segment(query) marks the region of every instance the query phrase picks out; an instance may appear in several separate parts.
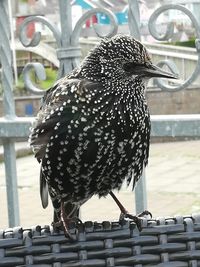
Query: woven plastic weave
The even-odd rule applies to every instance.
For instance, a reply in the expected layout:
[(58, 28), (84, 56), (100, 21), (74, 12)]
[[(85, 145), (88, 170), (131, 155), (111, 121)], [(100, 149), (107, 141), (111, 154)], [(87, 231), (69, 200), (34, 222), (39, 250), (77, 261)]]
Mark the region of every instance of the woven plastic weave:
[(124, 222), (122, 225), (117, 222), (106, 222), (100, 223), (86, 222), (82, 225), (72, 226), (71, 233), (75, 236), (77, 240), (72, 242), (64, 236), (63, 232), (53, 230), (52, 227), (46, 226), (42, 227), (38, 226), (27, 229), (23, 229), (19, 227), (0, 231), (0, 266), (6, 266), (10, 267), (15, 266), (67, 267), (109, 267), (114, 266), (125, 267), (129, 266), (140, 267), (146, 266), (150, 267), (154, 266), (165, 267), (195, 267), (200, 266), (200, 215), (180, 217), (153, 219), (143, 221), (142, 229), (140, 232), (133, 222)]

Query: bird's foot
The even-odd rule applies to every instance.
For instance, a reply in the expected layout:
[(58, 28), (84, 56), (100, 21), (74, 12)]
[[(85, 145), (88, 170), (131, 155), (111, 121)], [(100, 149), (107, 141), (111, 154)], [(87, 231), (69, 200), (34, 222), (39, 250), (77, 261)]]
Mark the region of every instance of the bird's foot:
[(127, 212), (123, 213), (121, 213), (120, 218), (119, 220), (122, 221), (128, 218), (129, 219), (130, 219), (135, 222), (135, 223), (137, 226), (140, 232), (142, 229), (142, 221), (144, 218), (148, 218), (148, 217), (152, 218), (152, 216), (151, 212), (147, 211), (149, 210), (144, 210), (144, 211), (136, 215), (133, 215)]
[(56, 222), (52, 222), (51, 225), (52, 225), (54, 229), (58, 230), (62, 228), (63, 226), (61, 219), (60, 221)]
[(65, 236), (71, 240), (74, 241), (77, 239), (71, 234), (69, 229), (71, 224), (75, 223), (76, 224), (82, 224), (82, 221), (77, 217), (70, 218), (64, 217), (66, 218), (62, 218), (57, 222), (52, 222), (52, 225), (54, 229), (59, 229), (60, 231), (60, 229), (64, 231)]

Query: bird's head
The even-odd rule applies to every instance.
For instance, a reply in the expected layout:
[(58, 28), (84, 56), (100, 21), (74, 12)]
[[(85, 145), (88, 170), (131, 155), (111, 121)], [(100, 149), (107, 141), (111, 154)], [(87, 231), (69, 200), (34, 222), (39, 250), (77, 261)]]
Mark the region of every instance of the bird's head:
[(83, 71), (87, 77), (87, 78), (96, 79), (96, 80), (104, 78), (109, 79), (131, 79), (140, 78), (145, 80), (153, 77), (168, 78), (177, 78), (176, 75), (165, 71), (159, 68), (152, 63), (149, 55), (145, 47), (138, 41), (131, 36), (119, 34), (111, 38), (105, 38), (91, 51), (87, 57), (83, 62)]

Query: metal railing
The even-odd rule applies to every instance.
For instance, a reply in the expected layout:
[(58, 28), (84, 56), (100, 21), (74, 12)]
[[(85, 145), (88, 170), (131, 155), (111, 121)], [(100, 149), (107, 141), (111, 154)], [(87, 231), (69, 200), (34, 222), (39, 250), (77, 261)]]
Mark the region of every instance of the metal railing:
[[(24, 137), (28, 137), (30, 127), (34, 118), (21, 117), (21, 118), (16, 117), (14, 101), (12, 90), (13, 86), (12, 59), (12, 55), (10, 45), (10, 40), (8, 8), (8, 0), (0, 0), (0, 60), (2, 68), (1, 71), (1, 81), (4, 91), (3, 97), (4, 103), (4, 117), (0, 118), (0, 138), (3, 144), (5, 161), (7, 198), (8, 208), (9, 226), (12, 227), (20, 224), (19, 217), (19, 213), (16, 164), (15, 149), (14, 145), (16, 138)], [(31, 40), (26, 37), (26, 26), (33, 21), (41, 22), (51, 30), (57, 44), (57, 56), (60, 63), (58, 74), (58, 78), (63, 76), (79, 64), (81, 55), (79, 43), (79, 39), (82, 27), (87, 19), (98, 13), (104, 13), (110, 18), (110, 31), (104, 35), (102, 27), (98, 25), (94, 25), (94, 29), (99, 37), (107, 36), (108, 37), (117, 33), (117, 21), (115, 15), (109, 10), (102, 8), (97, 8), (90, 10), (83, 15), (72, 30), (72, 21), (70, 0), (59, 0), (61, 31), (44, 17), (39, 17), (35, 16), (25, 19), (21, 27), (20, 39), (24, 46), (37, 46), (41, 40), (40, 32), (36, 32)], [(198, 22), (192, 13), (187, 9), (182, 6), (170, 4), (172, 5), (165, 5), (157, 9), (151, 16), (149, 22), (149, 30), (153, 37), (158, 40), (168, 40), (173, 34), (173, 23), (169, 22), (166, 32), (162, 35), (157, 32), (156, 21), (160, 14), (171, 9), (176, 9), (181, 11), (187, 15), (191, 20), (195, 29), (196, 38), (196, 49), (198, 60), (196, 67), (190, 77), (185, 80), (182, 84), (171, 85), (157, 78), (154, 82), (161, 90), (176, 91), (187, 88), (198, 76), (200, 72), (200, 27)], [(194, 115), (157, 115), (151, 116), (152, 126), (151, 136), (169, 136), (173, 137), (177, 136), (200, 137), (200, 114)], [(141, 39), (140, 32), (140, 20), (139, 5), (137, 0), (129, 0), (128, 3), (129, 10), (128, 15), (130, 34), (134, 36), (138, 39)], [(39, 63), (28, 63), (23, 71), (26, 87), (35, 94), (42, 95), (43, 91), (32, 83), (29, 74), (30, 69), (34, 69), (38, 79), (45, 79), (45, 68)], [(147, 204), (146, 197), (145, 177), (143, 176), (136, 188), (136, 211), (139, 212), (145, 209)], [(178, 72), (176, 65), (172, 62), (167, 60), (157, 63), (161, 67), (166, 66), (173, 72)]]

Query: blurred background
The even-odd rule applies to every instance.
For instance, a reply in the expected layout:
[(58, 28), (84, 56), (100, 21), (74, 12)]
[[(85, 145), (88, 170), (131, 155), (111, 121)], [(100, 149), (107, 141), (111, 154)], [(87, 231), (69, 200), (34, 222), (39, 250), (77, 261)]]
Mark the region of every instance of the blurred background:
[[(200, 115), (200, 74), (196, 75), (195, 79), (181, 90), (175, 90), (191, 77), (199, 64), (198, 59), (198, 51), (195, 45), (195, 40), (199, 35), (198, 23), (200, 23), (200, 1), (184, 1), (174, 0), (173, 3), (185, 8), (192, 13), (197, 23), (197, 28), (189, 15), (176, 8), (164, 10), (155, 22), (157, 33), (161, 36), (168, 30), (169, 22), (173, 29), (172, 33), (166, 38), (156, 39), (149, 29), (149, 20), (152, 14), (160, 7), (172, 4), (169, 0), (140, 1), (112, 0), (75, 0), (70, 2), (71, 6), (71, 21), (73, 29), (80, 18), (87, 12), (95, 8), (106, 8), (115, 14), (118, 26), (118, 33), (130, 33), (129, 11), (130, 3), (136, 2), (139, 9), (139, 25), (140, 39), (148, 49), (154, 63), (162, 61), (172, 61), (175, 66), (164, 64), (164, 68), (179, 72), (179, 80), (174, 84), (168, 82), (172, 89), (163, 89), (154, 81), (149, 82), (146, 95), (151, 115), (186, 115), (193, 120), (193, 115)], [(149, 163), (146, 172), (147, 206), (154, 216), (172, 216), (176, 214), (188, 214), (200, 212), (200, 141), (199, 134), (195, 132), (196, 124), (188, 124), (192, 133), (188, 136), (172, 134), (156, 136), (152, 134)], [(57, 29), (61, 31), (59, 1), (53, 0), (13, 0), (8, 2), (8, 14), (10, 21), (11, 36), (9, 38), (12, 54), (12, 71), (14, 78), (13, 92), (16, 116), (32, 120), (39, 110), (41, 95), (32, 94), (25, 86), (22, 73), (25, 65), (29, 62), (41, 63), (45, 67), (46, 80), (39, 79), (34, 70), (30, 71), (30, 79), (34, 86), (46, 91), (55, 82), (60, 63), (56, 51), (57, 44), (51, 30), (45, 24), (32, 20), (25, 29), (27, 38), (32, 39), (36, 32), (41, 32), (41, 39), (39, 44), (35, 46), (24, 47), (19, 39), (19, 29), (24, 20), (33, 16), (40, 16), (48, 19)], [(15, 138), (15, 144), (17, 175), (20, 221), (21, 226), (28, 226), (38, 224), (51, 224), (53, 211), (51, 205), (45, 210), (42, 209), (39, 196), (39, 171), (40, 167), (28, 146), (27, 137)], [(105, 32), (109, 31), (111, 22), (106, 14), (98, 12), (85, 21), (81, 30), (80, 43), (83, 59), (88, 52), (99, 40), (95, 31), (95, 27)], [(100, 200), (95, 197), (84, 205), (81, 211), (81, 219), (86, 220), (118, 220), (119, 216), (118, 209), (110, 197)], [(12, 226), (12, 222), (8, 223), (8, 207), (6, 195), (6, 185), (5, 160), (2, 140), (0, 135), (0, 194), (1, 198), (0, 215), (0, 228)], [(136, 213), (134, 193), (125, 184), (119, 194), (119, 198), (131, 212)], [(4, 109), (4, 88), (1, 82), (0, 87), (0, 117), (2, 118), (6, 115)]]

